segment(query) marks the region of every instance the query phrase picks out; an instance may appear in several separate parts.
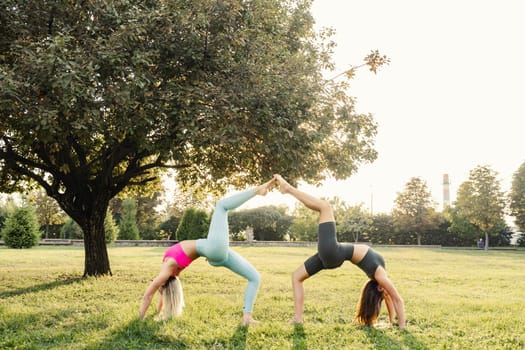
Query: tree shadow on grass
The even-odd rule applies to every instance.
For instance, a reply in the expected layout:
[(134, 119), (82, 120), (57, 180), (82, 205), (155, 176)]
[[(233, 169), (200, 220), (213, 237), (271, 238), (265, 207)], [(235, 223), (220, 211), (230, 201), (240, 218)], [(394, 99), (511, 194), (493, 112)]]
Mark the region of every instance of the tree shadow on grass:
[(408, 331), (406, 331), (406, 330), (402, 332), (402, 337), (403, 335), (405, 345), (410, 349), (425, 350), (429, 350), (429, 348), (419, 340), (415, 337)]
[(405, 349), (407, 348), (413, 350), (429, 350), (429, 348), (410, 333), (406, 330), (402, 331), (403, 343), (400, 343), (396, 340), (388, 336), (384, 331), (371, 327), (363, 327), (363, 330), (372, 344), (373, 344), (375, 349), (385, 350), (398, 349)]
[[(0, 318), (0, 349), (45, 349), (49, 348), (72, 349), (76, 349), (80, 347), (76, 342), (76, 338), (81, 336), (86, 338), (89, 337), (90, 329), (94, 327), (104, 327), (108, 325), (102, 320), (75, 320), (75, 324), (71, 326), (63, 326), (69, 323), (74, 318), (78, 311), (75, 307), (67, 307), (63, 309), (44, 309), (38, 313), (34, 310), (23, 312), (10, 313)], [(0, 305), (0, 313), (2, 312)]]
[(228, 349), (245, 349), (247, 344), (247, 336), (249, 327), (244, 325), (239, 325), (236, 329), (236, 330), (230, 339)]
[(172, 336), (164, 334), (160, 332), (164, 324), (163, 322), (158, 322), (151, 319), (142, 320), (134, 319), (111, 333), (103, 340), (95, 344), (91, 344), (87, 349), (99, 350), (108, 349), (114, 350), (119, 349), (133, 349), (137, 350), (144, 349), (173, 349), (177, 350), (191, 348), (184, 340), (176, 339)]
[(307, 349), (306, 334), (304, 330), (304, 326), (301, 324), (296, 323), (294, 326), (293, 341), (293, 345), (292, 349), (295, 350), (300, 350)]
[(230, 338), (223, 337), (215, 338), (209, 338), (204, 344), (205, 347), (211, 349), (228, 349), (237, 350), (246, 349), (247, 345), (247, 338), (249, 326), (240, 324)]
[(26, 294), (49, 290), (62, 286), (69, 285), (80, 281), (84, 278), (78, 277), (67, 277), (69, 278), (53, 281), (54, 282), (45, 283), (41, 284), (4, 292), (0, 293), (0, 299), (18, 296)]

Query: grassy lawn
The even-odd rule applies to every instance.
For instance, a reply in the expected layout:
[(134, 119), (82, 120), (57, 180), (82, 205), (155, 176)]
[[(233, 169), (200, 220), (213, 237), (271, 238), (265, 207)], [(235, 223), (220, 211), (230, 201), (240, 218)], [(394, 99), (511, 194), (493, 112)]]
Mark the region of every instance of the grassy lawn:
[(253, 313), (261, 323), (248, 328), (240, 326), (244, 280), (228, 270), (212, 267), (203, 259), (196, 260), (182, 275), (187, 307), (182, 317), (165, 322), (153, 321), (154, 308), (152, 304), (145, 321), (137, 321), (138, 307), (145, 288), (159, 270), (164, 248), (141, 247), (109, 248), (113, 277), (81, 279), (84, 255), (83, 248), (71, 247), (40, 247), (27, 250), (12, 250), (0, 246), (0, 349), (303, 349), (525, 349), (525, 252), (478, 251), (405, 248), (376, 248), (384, 255), (389, 275), (405, 300), (408, 326), (404, 332), (388, 326), (385, 307), (378, 328), (361, 327), (352, 322), (360, 288), (367, 278), (357, 267), (346, 262), (341, 269), (323, 271), (306, 282), (305, 326), (295, 326), (288, 324), (293, 308), (290, 273), (316, 249), (309, 247), (239, 247), (232, 248), (252, 262), (262, 275), (262, 283)]

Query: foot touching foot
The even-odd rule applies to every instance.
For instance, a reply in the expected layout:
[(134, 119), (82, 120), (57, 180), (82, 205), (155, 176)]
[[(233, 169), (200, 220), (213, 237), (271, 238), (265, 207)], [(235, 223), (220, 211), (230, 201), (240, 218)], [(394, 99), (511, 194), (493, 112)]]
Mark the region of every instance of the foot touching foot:
[(256, 187), (255, 189), (255, 193), (259, 195), (264, 196), (270, 191), (271, 187), (275, 184), (277, 180), (274, 178), (272, 178), (272, 179), (265, 183)]
[(289, 192), (290, 188), (292, 187), (287, 181), (283, 179), (281, 175), (277, 174), (275, 174), (274, 177), (278, 183), (280, 192), (284, 194)]

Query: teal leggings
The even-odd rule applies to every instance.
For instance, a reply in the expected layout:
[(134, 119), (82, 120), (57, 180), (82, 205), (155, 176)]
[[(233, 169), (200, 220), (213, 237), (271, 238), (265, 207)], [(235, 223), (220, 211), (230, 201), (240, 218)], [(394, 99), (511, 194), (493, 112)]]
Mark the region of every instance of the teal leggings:
[(197, 240), (197, 253), (201, 256), (206, 257), (211, 266), (223, 266), (240, 275), (248, 280), (248, 284), (245, 291), (243, 311), (251, 314), (260, 283), (260, 275), (256, 269), (246, 260), (237, 253), (229, 248), (229, 233), (227, 215), (228, 211), (236, 208), (255, 196), (253, 190), (248, 190), (219, 200), (216, 205), (211, 221), (207, 239), (201, 239)]

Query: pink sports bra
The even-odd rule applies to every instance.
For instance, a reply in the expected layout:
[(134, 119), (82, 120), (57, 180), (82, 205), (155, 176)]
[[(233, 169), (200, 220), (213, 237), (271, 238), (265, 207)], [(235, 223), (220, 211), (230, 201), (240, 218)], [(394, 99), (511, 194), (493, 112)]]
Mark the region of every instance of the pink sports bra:
[(190, 265), (193, 260), (189, 257), (186, 254), (182, 248), (181, 244), (177, 243), (166, 250), (165, 255), (164, 253), (163, 261), (167, 258), (169, 257), (174, 259), (181, 269), (181, 270), (185, 268)]

